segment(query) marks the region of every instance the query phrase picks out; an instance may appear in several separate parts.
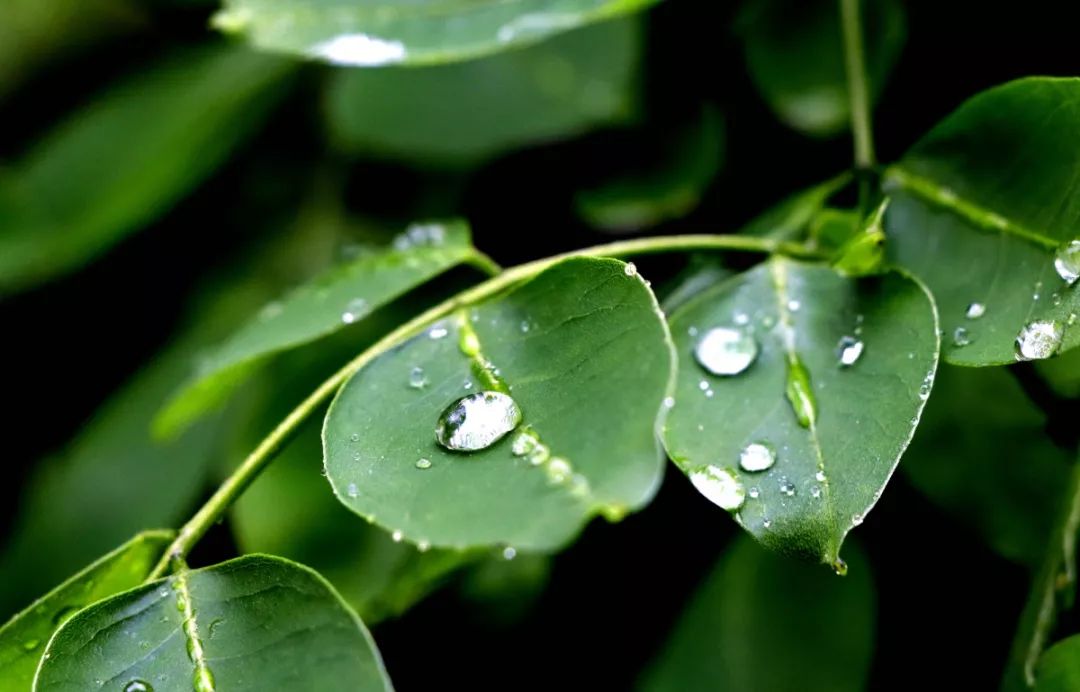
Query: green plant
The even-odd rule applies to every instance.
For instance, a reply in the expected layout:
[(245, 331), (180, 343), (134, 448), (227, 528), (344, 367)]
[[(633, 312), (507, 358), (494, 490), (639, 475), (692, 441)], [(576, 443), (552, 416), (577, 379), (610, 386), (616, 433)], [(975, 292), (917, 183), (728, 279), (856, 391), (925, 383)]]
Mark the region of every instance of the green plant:
[[(402, 613), (453, 574), (467, 574), (464, 591), (481, 602), (541, 588), (552, 554), (571, 545), (596, 516), (616, 523), (653, 501), (669, 458), (697, 490), (770, 551), (829, 567), (780, 559), (740, 539), (712, 573), (640, 685), (647, 689), (858, 689), (868, 677), (874, 605), (867, 558), (844, 542), (877, 503), (928, 411), (908, 473), (912, 485), (983, 534), (1001, 555), (1040, 566), (1005, 675), (1005, 689), (1074, 690), (1080, 667), (1080, 635), (1053, 642), (1058, 611), (1072, 609), (1080, 512), (1079, 436), (1069, 425), (1045, 432), (1076, 411), (1080, 299), (1080, 79), (1028, 77), (989, 89), (962, 104), (891, 165), (876, 160), (870, 115), (903, 42), (904, 10), (895, 2), (753, 0), (737, 18), (751, 80), (784, 123), (822, 138), (850, 126), (855, 158), (851, 171), (794, 194), (734, 234), (670, 234), (620, 239), (503, 268), (474, 246), (464, 220), (418, 220), (381, 246), (353, 248), (331, 268), (319, 248), (345, 237), (373, 238), (341, 205), (341, 175), (332, 155), (316, 167), (297, 236), (279, 238), (243, 260), (255, 283), (219, 278), (206, 289), (192, 326), (93, 421), (59, 465), (34, 480), (0, 566), (13, 597), (59, 581), (72, 561), (94, 561), (0, 628), (0, 689), (389, 689), (390, 681), (364, 624)], [(326, 73), (323, 111), (335, 147), (445, 169), (481, 165), (505, 150), (632, 119), (643, 0), (332, 2), (321, 0), (226, 0), (213, 25), (269, 53), (214, 46), (189, 50), (112, 91), (44, 139), (0, 178), (0, 290), (13, 294), (74, 269), (134, 232), (206, 177), (301, 80), (298, 56), (355, 68)], [(682, 218), (697, 206), (720, 165), (722, 118), (704, 106), (684, 135), (661, 144), (659, 160), (574, 192), (578, 213), (603, 232), (639, 230)], [(186, 562), (193, 549), (227, 516), (242, 556), (195, 570)], [(218, 487), (176, 531), (145, 531), (99, 558), (121, 534), (176, 520), (217, 475)], [(654, 287), (632, 262), (656, 256), (686, 258), (684, 269)], [(985, 472), (979, 458), (1009, 443), (1030, 468)], [(51, 562), (41, 557), (93, 520), (107, 525)], [(1006, 436), (963, 435), (964, 417), (999, 423)], [(786, 603), (810, 603), (784, 623), (766, 616), (778, 594)], [(325, 480), (308, 473), (320, 415)], [(121, 479), (113, 493), (80, 493), (104, 474)], [(843, 627), (817, 635), (832, 612), (847, 613)], [(299, 273), (310, 278), (272, 301)]]

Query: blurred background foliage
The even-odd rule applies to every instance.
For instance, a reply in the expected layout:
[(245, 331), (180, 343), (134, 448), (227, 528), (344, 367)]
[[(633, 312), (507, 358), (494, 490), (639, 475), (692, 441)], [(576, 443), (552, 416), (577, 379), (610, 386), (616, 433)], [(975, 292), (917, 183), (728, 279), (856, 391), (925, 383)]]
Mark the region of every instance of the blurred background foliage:
[[(206, 0), (8, 0), (0, 5), (0, 315), (3, 335), (7, 483), (0, 518), (0, 607), (5, 617), (87, 562), (144, 528), (177, 526), (276, 421), (340, 363), (402, 319), (479, 277), (471, 268), (456, 269), (380, 309), (374, 317), (297, 353), (285, 353), (241, 384), (215, 415), (170, 440), (151, 435), (151, 422), (203, 353), (293, 285), (390, 237), (414, 219), (464, 217), (478, 247), (505, 265), (601, 241), (615, 234), (734, 231), (785, 198), (746, 230), (780, 235), (807, 229), (824, 245), (847, 234), (845, 178), (813, 188), (849, 167), (848, 114), (835, 1), (666, 2), (646, 11), (475, 60), (423, 67), (354, 69), (254, 51), (209, 29), (216, 5)], [(762, 553), (674, 473), (649, 509), (616, 525), (593, 523), (574, 546), (556, 557), (417, 550), (364, 523), (335, 501), (322, 478), (317, 426), (304, 430), (195, 554), (197, 563), (258, 550), (298, 559), (324, 573), (369, 622), (399, 689), (439, 685), (502, 688), (528, 670), (528, 687), (573, 683), (610, 688), (687, 689), (713, 685), (836, 690), (919, 684), (931, 668), (938, 684), (995, 685), (1025, 596), (1028, 573), (1039, 559), (1067, 460), (1057, 433), (1078, 410), (1075, 357), (1013, 372), (946, 368), (901, 472), (862, 529), (846, 580)], [(1075, 13), (1067, 4), (1036, 0), (1019, 11), (976, 2), (867, 2), (866, 29), (880, 159), (893, 160), (938, 118), (979, 90), (1025, 74), (1076, 75)], [(714, 260), (648, 260), (641, 268), (673, 305), (683, 278), (711, 282), (728, 270)], [(1049, 419), (1031, 401), (1050, 402), (1062, 420)]]

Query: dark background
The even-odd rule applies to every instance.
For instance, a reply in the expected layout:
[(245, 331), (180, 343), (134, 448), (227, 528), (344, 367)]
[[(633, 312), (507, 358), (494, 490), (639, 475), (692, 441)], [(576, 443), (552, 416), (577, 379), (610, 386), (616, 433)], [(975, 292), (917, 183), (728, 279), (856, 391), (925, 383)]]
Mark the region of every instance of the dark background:
[[(323, 141), (302, 88), (251, 143), (170, 213), (87, 268), (52, 284), (0, 302), (7, 479), (0, 487), (0, 526), (7, 526), (17, 506), (21, 483), (36, 460), (61, 448), (106, 397), (170, 338), (194, 285), (251, 250), (272, 219), (295, 205)], [(846, 137), (823, 141), (806, 138), (779, 124), (749, 84), (731, 28), (732, 4), (699, 0), (667, 0), (652, 12), (646, 65), (646, 120), (631, 134), (602, 133), (506, 155), (470, 174), (424, 173), (376, 161), (344, 160), (351, 207), (391, 220), (409, 220), (423, 211), (463, 213), (472, 223), (477, 245), (504, 265), (610, 239), (587, 229), (573, 213), (573, 190), (625, 164), (633, 141), (652, 141), (709, 100), (725, 115), (727, 138), (724, 167), (697, 212), (657, 232), (723, 231), (734, 228), (784, 195), (848, 167), (852, 148)], [(663, 642), (689, 595), (735, 533), (735, 526), (706, 502), (691, 501), (683, 479), (672, 473), (649, 509), (614, 526), (596, 520), (555, 562), (549, 587), (523, 621), (503, 627), (447, 590), (432, 596), (398, 620), (378, 625), (374, 632), (397, 688), (625, 688)], [(871, 557), (878, 597), (878, 632), (871, 688), (995, 688), (1028, 586), (1025, 570), (992, 554), (974, 535), (927, 502), (898, 475), (856, 536)], [(1074, 2), (988, 3), (909, 1), (907, 44), (875, 114), (875, 132), (879, 159), (894, 160), (930, 126), (975, 92), (1023, 75), (1080, 75)], [(0, 157), (10, 156), (61, 115), (134, 63), (154, 57), (170, 44), (205, 40), (206, 8), (162, 7), (158, 22), (74, 60), (54, 65), (0, 105)], [(205, 559), (230, 555), (228, 531), (219, 528), (198, 554)], [(432, 188), (464, 189), (463, 209), (444, 209)], [(647, 276), (662, 276), (671, 266), (640, 261)], [(236, 199), (255, 201), (239, 211)]]

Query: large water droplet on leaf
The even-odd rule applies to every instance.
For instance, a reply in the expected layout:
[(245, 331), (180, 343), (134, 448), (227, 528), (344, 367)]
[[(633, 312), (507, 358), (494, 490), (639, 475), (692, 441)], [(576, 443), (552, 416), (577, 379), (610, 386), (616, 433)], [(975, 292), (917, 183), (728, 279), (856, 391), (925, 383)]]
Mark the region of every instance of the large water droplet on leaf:
[(1075, 239), (1059, 247), (1055, 254), (1054, 267), (1060, 277), (1069, 285), (1074, 284), (1080, 277), (1080, 239)]
[(510, 396), (497, 392), (485, 391), (462, 397), (447, 407), (439, 417), (435, 431), (437, 441), (445, 448), (456, 451), (477, 451), (489, 447), (517, 427), (522, 419), (522, 413), (516, 402)]
[(735, 375), (741, 373), (751, 365), (758, 355), (758, 345), (751, 335), (743, 330), (724, 327), (718, 327), (709, 330), (698, 342), (695, 348), (695, 356), (700, 365), (713, 374), (718, 375)]
[(705, 468), (693, 471), (689, 475), (691, 482), (700, 493), (715, 504), (728, 511), (737, 510), (745, 502), (746, 490), (734, 473), (727, 469), (710, 465)]
[(764, 443), (752, 443), (745, 446), (740, 453), (739, 463), (741, 468), (749, 472), (760, 472), (772, 467), (776, 459), (776, 455), (773, 449), (768, 445)]
[(841, 367), (849, 367), (855, 364), (861, 356), (865, 347), (864, 342), (851, 336), (845, 336), (840, 339), (837, 348), (837, 356)]
[(1022, 328), (1016, 339), (1015, 346), (1016, 359), (1022, 361), (1045, 359), (1055, 354), (1061, 345), (1064, 334), (1063, 324), (1055, 320), (1051, 321), (1034, 321), (1029, 323)]

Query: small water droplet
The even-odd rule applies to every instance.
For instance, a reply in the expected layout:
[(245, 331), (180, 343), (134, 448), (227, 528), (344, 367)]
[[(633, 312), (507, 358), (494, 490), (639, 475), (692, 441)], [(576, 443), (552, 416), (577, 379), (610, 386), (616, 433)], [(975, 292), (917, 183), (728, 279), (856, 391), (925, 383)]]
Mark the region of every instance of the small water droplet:
[(670, 409), (674, 407), (676, 403), (674, 397), (669, 396), (664, 398), (663, 403), (663, 408)]
[(624, 273), (628, 276), (634, 276), (637, 274), (637, 270), (636, 265), (632, 262), (628, 262), (624, 267)]
[(772, 521), (768, 517), (764, 517), (762, 521), (762, 524), (763, 528), (767, 529), (771, 527)]
[(965, 314), (965, 318), (972, 320), (980, 318), (985, 314), (986, 308), (984, 304), (977, 302), (973, 302), (968, 305)]
[(739, 326), (744, 326), (750, 323), (750, 316), (746, 313), (738, 312), (734, 314), (733, 319), (734, 323)]
[(700, 380), (698, 386), (699, 390), (704, 391), (708, 390), (710, 387), (708, 380)]
[(796, 493), (796, 488), (795, 484), (785, 477), (780, 477), (779, 489), (782, 494), (788, 497), (793, 497)]
[(819, 482), (824, 483), (827, 479), (826, 474), (821, 469), (815, 473), (815, 479)]
[(360, 438), (360, 436), (358, 433), (354, 433), (350, 435), (350, 440), (353, 442), (358, 442)]
[(729, 376), (739, 374), (748, 368), (758, 356), (758, 345), (752, 336), (743, 330), (724, 327), (718, 327), (709, 330), (696, 345), (694, 353), (699, 364), (712, 374)]
[(744, 486), (733, 472), (725, 468), (710, 465), (704, 468), (693, 471), (689, 475), (691, 482), (700, 493), (715, 504), (728, 511), (733, 511), (742, 506), (745, 501), (746, 492)]
[(864, 519), (863, 515), (860, 513), (854, 513), (851, 518), (851, 522), (853, 526), (859, 526), (863, 523)]
[(953, 343), (955, 347), (963, 347), (969, 345), (972, 341), (967, 329), (963, 327), (958, 327), (954, 330), (953, 337)]
[(758, 442), (747, 444), (741, 451), (739, 459), (739, 464), (742, 469), (749, 472), (758, 472), (766, 470), (774, 465), (776, 458), (775, 452), (767, 443)]
[(1015, 346), (1015, 356), (1018, 361), (1045, 359), (1055, 354), (1060, 347), (1064, 336), (1064, 329), (1061, 323), (1055, 320), (1049, 321), (1034, 321), (1029, 323), (1022, 328), (1016, 339)]
[(821, 487), (817, 485), (813, 485), (810, 489), (811, 496), (815, 499), (819, 499), (822, 495), (822, 491)]
[(837, 347), (837, 356), (841, 367), (849, 367), (855, 364), (859, 360), (863, 353), (865, 346), (864, 342), (852, 336), (843, 336), (839, 341)]
[(537, 434), (530, 429), (523, 429), (515, 437), (512, 442), (511, 451), (513, 455), (519, 457), (526, 456), (536, 449), (540, 442)]
[(801, 307), (801, 303), (796, 299), (790, 299), (787, 304), (787, 307), (790, 312), (798, 312)]
[(572, 472), (571, 466), (565, 459), (558, 457), (551, 457), (547, 464), (546, 470), (549, 480), (554, 484), (560, 484), (566, 481), (570, 476)]
[(419, 458), (415, 463), (415, 467), (418, 469), (424, 470), (428, 469), (432, 467), (432, 463), (429, 459), (425, 458)]
[(522, 320), (519, 327), (521, 333), (527, 333), (530, 331), (531, 327), (530, 323), (526, 320)]
[(438, 340), (443, 338), (448, 335), (448, 330), (444, 327), (440, 326), (436, 326), (431, 328), (428, 333), (429, 338), (433, 340)]
[(153, 687), (145, 681), (139, 679), (135, 679), (127, 683), (123, 688), (123, 692), (153, 692)]
[(362, 298), (355, 298), (349, 301), (341, 315), (341, 321), (346, 324), (352, 324), (362, 317), (368, 311), (368, 305), (366, 300)]
[(426, 552), (430, 549), (431, 545), (429, 541), (425, 540), (420, 540), (417, 544), (417, 548), (419, 552)]
[(347, 496), (351, 498), (356, 498), (359, 494), (358, 487), (356, 483), (349, 483), (347, 487), (346, 492)]
[(753, 499), (757, 499), (760, 494), (760, 489), (756, 486), (751, 486), (748, 491), (748, 496)]
[(1074, 239), (1064, 244), (1058, 248), (1055, 254), (1054, 265), (1056, 271), (1063, 281), (1070, 286), (1075, 283), (1080, 279), (1080, 239)]
[(516, 549), (510, 546), (506, 546), (502, 551), (502, 555), (505, 560), (512, 560), (516, 557), (517, 553)]
[(835, 573), (839, 576), (845, 576), (848, 572), (848, 566), (844, 560), (838, 557), (837, 557), (832, 566)]
[(516, 402), (509, 396), (500, 392), (484, 391), (462, 397), (447, 407), (439, 417), (435, 431), (437, 441), (445, 448), (456, 451), (477, 451), (489, 447), (516, 428), (522, 420), (522, 413)]
[(391, 535), (392, 540), (396, 543), (400, 543), (403, 539), (403, 532), (399, 530), (394, 530)]
[(410, 371), (408, 383), (410, 388), (417, 389), (423, 389), (428, 383), (425, 373), (422, 367), (418, 366), (414, 366)]

